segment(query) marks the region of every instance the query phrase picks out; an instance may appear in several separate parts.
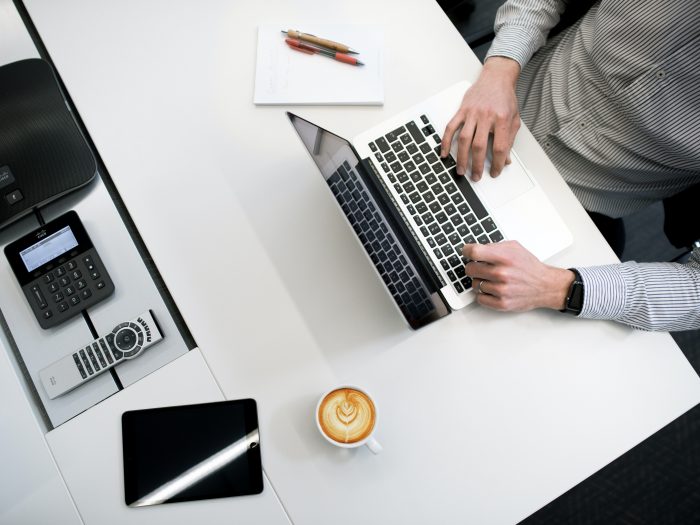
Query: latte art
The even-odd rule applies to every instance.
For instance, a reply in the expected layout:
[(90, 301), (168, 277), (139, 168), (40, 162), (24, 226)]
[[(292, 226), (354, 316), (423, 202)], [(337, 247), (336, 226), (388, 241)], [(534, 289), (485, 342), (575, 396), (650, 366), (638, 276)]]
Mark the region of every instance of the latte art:
[(361, 441), (369, 436), (374, 428), (376, 417), (375, 407), (371, 399), (363, 392), (349, 388), (342, 388), (329, 393), (320, 403), (317, 415), (321, 429), (328, 437), (337, 442), (349, 444)]

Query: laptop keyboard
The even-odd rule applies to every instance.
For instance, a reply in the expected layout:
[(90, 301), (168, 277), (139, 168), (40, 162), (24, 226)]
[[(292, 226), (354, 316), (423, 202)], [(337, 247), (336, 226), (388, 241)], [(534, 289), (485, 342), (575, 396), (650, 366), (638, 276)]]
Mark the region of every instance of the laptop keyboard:
[(420, 319), (435, 309), (429, 294), (417, 276), (415, 270), (403, 253), (402, 249), (395, 239), (363, 182), (348, 162), (344, 161), (327, 181), (330, 188), (392, 295), (401, 309), (407, 311), (411, 318)]
[(456, 291), (464, 294), (471, 286), (471, 280), (465, 273), (462, 248), (465, 243), (489, 243), (503, 241), (503, 236), (467, 180), (456, 174), (456, 163), (451, 155), (444, 159), (439, 158), (441, 139), (425, 114), (418, 119), (410, 122), (368, 144), (378, 163), (422, 235), (425, 248), (434, 254), (435, 261)]

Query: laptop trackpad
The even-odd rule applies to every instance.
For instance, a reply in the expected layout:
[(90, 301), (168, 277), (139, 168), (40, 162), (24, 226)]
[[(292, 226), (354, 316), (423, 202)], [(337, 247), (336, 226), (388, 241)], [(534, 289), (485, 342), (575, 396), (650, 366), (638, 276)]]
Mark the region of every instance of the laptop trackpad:
[(528, 174), (522, 167), (516, 158), (512, 157), (513, 162), (505, 167), (499, 176), (494, 178), (489, 175), (490, 167), (490, 159), (487, 158), (485, 162), (484, 174), (479, 182), (473, 184), (477, 191), (486, 202), (488, 207), (495, 210), (530, 190), (534, 185)]

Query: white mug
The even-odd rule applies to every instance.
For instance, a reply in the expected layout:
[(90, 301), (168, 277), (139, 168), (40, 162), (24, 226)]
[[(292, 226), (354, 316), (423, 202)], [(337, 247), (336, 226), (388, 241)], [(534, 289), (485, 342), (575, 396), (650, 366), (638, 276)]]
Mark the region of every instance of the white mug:
[[(366, 445), (373, 454), (378, 454), (384, 449), (374, 437), (373, 437), (377, 426), (378, 418), (378, 410), (377, 405), (373, 397), (364, 389), (351, 385), (343, 385), (331, 389), (325, 392), (320, 398), (316, 406), (315, 415), (314, 415), (317, 427), (322, 436), (329, 442), (337, 447), (346, 448), (355, 448)], [(343, 389), (350, 389), (355, 390), (363, 394), (370, 400), (374, 407), (375, 412), (374, 425), (369, 435), (363, 439), (352, 443), (346, 443), (337, 441), (328, 436), (324, 431), (319, 420), (319, 410), (324, 399), (331, 393)]]

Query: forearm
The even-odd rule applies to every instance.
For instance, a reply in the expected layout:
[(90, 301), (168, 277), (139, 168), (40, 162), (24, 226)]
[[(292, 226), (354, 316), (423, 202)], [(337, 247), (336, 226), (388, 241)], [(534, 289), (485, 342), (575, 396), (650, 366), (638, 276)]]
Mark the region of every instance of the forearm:
[(584, 268), (578, 268), (584, 283), (584, 303), (580, 317), (596, 319), (609, 319), (624, 323), (643, 330), (675, 331), (700, 328), (700, 250), (695, 250), (687, 264), (668, 263), (638, 263), (630, 262), (621, 264)]
[(545, 42), (549, 32), (558, 22), (567, 2), (563, 0), (509, 0), (500, 7), (497, 13), (494, 29), (496, 36), (487, 54), (487, 59), (493, 56), (507, 57), (518, 62), (520, 67), (524, 67), (531, 57)]

